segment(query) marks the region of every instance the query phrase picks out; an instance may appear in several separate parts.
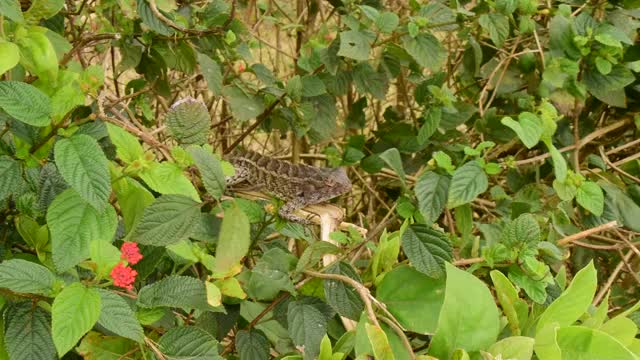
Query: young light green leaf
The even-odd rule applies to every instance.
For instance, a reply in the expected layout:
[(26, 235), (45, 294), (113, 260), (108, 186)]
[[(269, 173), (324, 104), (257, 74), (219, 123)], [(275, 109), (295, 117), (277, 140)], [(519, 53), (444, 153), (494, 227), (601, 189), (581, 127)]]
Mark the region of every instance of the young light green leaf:
[(350, 30), (340, 33), (340, 46), (337, 55), (360, 61), (364, 61), (368, 60), (371, 48), (370, 44), (371, 40), (365, 33), (355, 30)]
[(557, 180), (561, 182), (565, 182), (567, 175), (567, 166), (566, 161), (562, 155), (553, 144), (550, 140), (544, 140), (545, 144), (549, 150), (553, 162), (554, 172)]
[(523, 112), (518, 117), (519, 121), (517, 122), (509, 117), (505, 117), (501, 120), (502, 124), (512, 129), (529, 150), (539, 142), (543, 132), (542, 122), (540, 118), (534, 114), (529, 112)]
[(0, 200), (3, 200), (19, 190), (23, 181), (22, 179), (20, 163), (8, 156), (2, 155), (0, 158)]
[(145, 286), (139, 291), (137, 305), (146, 308), (158, 307), (160, 306), (181, 308), (186, 310), (197, 309), (206, 311), (213, 309), (207, 302), (205, 283), (193, 277), (172, 275), (152, 284)]
[(16, 37), (15, 42), (20, 48), (21, 56), (21, 65), (28, 71), (37, 76), (45, 83), (53, 83), (57, 82), (59, 70), (58, 61), (54, 48), (51, 42), (45, 34), (47, 30), (43, 27), (37, 26), (31, 26), (25, 35), (20, 37)]
[[(0, 54), (4, 54), (0, 59), (0, 76), (6, 72), (14, 67), (19, 63), (20, 57), (20, 51), (17, 45), (13, 43), (0, 40)], [(7, 0), (2, 0), (1, 2)], [(0, 5), (0, 10), (2, 6)], [(1, 9), (0, 13), (1, 14)]]
[(144, 333), (142, 328), (132, 309), (124, 299), (118, 295), (110, 291), (103, 289), (97, 289), (101, 300), (101, 310), (98, 324), (108, 330), (120, 336), (125, 337), (140, 343), (144, 341)]
[(380, 327), (372, 325), (367, 323), (365, 326), (366, 332), (374, 354), (374, 359), (389, 360), (395, 360), (391, 346), (387, 337), (384, 331)]
[(439, 70), (444, 63), (447, 53), (445, 49), (437, 38), (431, 34), (426, 32), (418, 34), (416, 37), (406, 36), (402, 38), (403, 45), (405, 49), (419, 65), (434, 71)]
[(101, 302), (100, 296), (96, 289), (84, 287), (80, 282), (75, 282), (63, 289), (53, 302), (52, 309), (52, 331), (53, 341), (60, 357), (61, 357), (74, 347), (78, 340), (88, 332), (92, 328), (99, 318), (100, 314)]
[(158, 346), (164, 356), (170, 359), (197, 359), (224, 360), (218, 353), (218, 343), (212, 335), (199, 327), (193, 326), (183, 326), (179, 327), (175, 327), (167, 331), (158, 341)]
[(191, 144), (202, 145), (206, 143), (209, 135), (210, 118), (208, 110), (203, 102), (190, 97), (186, 97), (174, 103), (166, 115), (166, 123), (169, 130), (173, 136), (180, 144), (191, 145)]
[(197, 60), (201, 68), (202, 73), (207, 83), (209, 89), (213, 94), (217, 96), (221, 95), (222, 91), (223, 83), (222, 73), (220, 67), (217, 62), (213, 60), (208, 56), (201, 53), (197, 53)]
[(10, 259), (0, 263), (0, 287), (8, 289), (15, 292), (37, 294), (48, 296), (52, 290), (55, 278), (51, 271), (42, 265), (20, 259)]
[(101, 211), (106, 207), (111, 191), (111, 185), (110, 176), (108, 168), (108, 162), (104, 153), (95, 139), (90, 136), (82, 134), (78, 134), (66, 139), (59, 140), (55, 145), (54, 150), (54, 155), (56, 164), (61, 174), (65, 180), (72, 188), (76, 190), (81, 197), (97, 210)]
[(24, 21), (23, 15), (21, 9), (20, 2), (17, 0), (0, 0), (0, 16), (4, 16), (13, 21), (17, 23), (23, 23)]
[(491, 346), (487, 351), (491, 354), (498, 358), (517, 360), (528, 360), (532, 358), (533, 354), (533, 349), (535, 341), (533, 338), (524, 336), (512, 336), (500, 340)]
[(48, 96), (34, 86), (23, 82), (13, 81), (0, 81), (0, 107), (7, 113), (16, 119), (26, 124), (38, 127), (43, 127), (50, 124), (50, 116), (52, 111), (51, 102)]
[(395, 148), (390, 148), (377, 155), (393, 170), (394, 170), (399, 177), (403, 185), (406, 186), (406, 178), (403, 166), (401, 157), (399, 151)]
[(269, 340), (262, 331), (255, 329), (251, 329), (249, 330), (242, 330), (237, 333), (235, 346), (238, 351), (241, 360), (266, 360), (270, 358), (269, 350), (271, 346)]
[(624, 346), (613, 337), (606, 333), (598, 330), (580, 326), (568, 326), (557, 329), (557, 342), (563, 358), (580, 359), (605, 359), (628, 360), (634, 360), (638, 358), (630, 349)]
[(34, 0), (30, 7), (25, 13), (25, 20), (30, 23), (37, 23), (42, 19), (48, 19), (52, 17), (56, 14), (63, 8), (65, 3), (64, 0)]
[[(447, 263), (445, 299), (443, 304), (438, 323), (438, 327), (432, 341), (429, 354), (441, 359), (448, 359), (456, 349), (463, 349), (469, 352), (485, 349), (492, 345), (497, 339), (500, 329), (499, 313), (494, 300), (489, 290), (485, 284), (473, 275)], [(470, 328), (468, 324), (475, 324)], [(477, 329), (483, 329), (479, 333)]]
[(204, 185), (208, 193), (218, 200), (222, 195), (226, 186), (225, 177), (219, 160), (209, 152), (200, 147), (194, 146), (190, 146), (188, 150), (200, 172)]
[(444, 233), (431, 228), (423, 224), (411, 224), (405, 231), (402, 236), (402, 248), (413, 266), (421, 272), (433, 278), (439, 278), (445, 274), (445, 263), (452, 260), (452, 247)]
[(517, 290), (504, 274), (498, 270), (494, 270), (489, 272), (496, 291), (496, 295), (501, 306), (509, 322), (509, 327), (512, 333), (518, 335), (521, 333), (521, 327), (526, 319), (520, 319), (518, 315), (519, 314), (519, 310), (523, 308), (528, 310), (528, 304), (519, 298)]
[(576, 200), (581, 206), (597, 216), (601, 216), (604, 210), (604, 194), (601, 188), (594, 182), (589, 181), (585, 181), (578, 187), (576, 195)]
[(67, 270), (89, 257), (91, 241), (103, 241), (110, 242), (113, 238), (117, 225), (117, 219), (115, 211), (110, 205), (100, 214), (91, 206), (82, 200), (75, 190), (68, 189), (54, 199), (47, 212), (47, 221), (51, 235), (53, 261), (57, 270), (62, 272)]
[(32, 301), (24, 301), (13, 304), (4, 310), (4, 335), (3, 339), (10, 360), (49, 360), (57, 358), (56, 349), (52, 340), (50, 314), (42, 308), (38, 306), (33, 306)]
[(195, 223), (199, 220), (200, 208), (200, 204), (184, 196), (178, 195), (163, 195), (155, 200), (152, 204), (145, 209), (142, 217), (135, 228), (132, 237), (133, 240), (144, 245), (163, 246), (175, 243), (187, 237), (192, 233)]
[(418, 201), (419, 209), (424, 217), (427, 224), (430, 224), (437, 220), (441, 214), (446, 204), (450, 181), (449, 177), (441, 175), (431, 171), (427, 171), (419, 177), (415, 185), (414, 191)]
[(448, 207), (453, 208), (470, 202), (488, 189), (488, 179), (481, 166), (475, 161), (469, 161), (454, 172), (449, 188), (448, 199)]
[(126, 232), (129, 233), (134, 227), (137, 222), (142, 218), (145, 208), (151, 204), (155, 199), (149, 190), (132, 178), (124, 177), (113, 184), (113, 189), (119, 204)]
[(149, 167), (139, 174), (140, 178), (152, 189), (157, 192), (164, 195), (182, 195), (199, 202), (200, 199), (197, 191), (189, 179), (184, 174), (182, 169), (178, 164), (170, 162), (155, 163), (154, 161)]
[[(335, 309), (340, 315), (354, 320), (358, 320), (364, 308), (364, 304), (357, 291), (350, 285), (340, 281), (328, 279), (324, 281), (324, 290), (327, 303)], [(339, 262), (326, 269), (326, 273), (344, 275), (360, 283), (362, 282), (356, 271), (347, 263), (343, 262)]]
[(136, 160), (143, 158), (144, 154), (144, 150), (137, 138), (122, 128), (107, 122), (107, 128), (111, 142), (115, 145), (117, 154), (118, 157), (127, 164), (130, 164)]
[(245, 214), (235, 203), (225, 211), (225, 215), (222, 222), (215, 256), (216, 258), (215, 268), (217, 273), (225, 274), (238, 264), (247, 253), (251, 242), (250, 235), (249, 220)]

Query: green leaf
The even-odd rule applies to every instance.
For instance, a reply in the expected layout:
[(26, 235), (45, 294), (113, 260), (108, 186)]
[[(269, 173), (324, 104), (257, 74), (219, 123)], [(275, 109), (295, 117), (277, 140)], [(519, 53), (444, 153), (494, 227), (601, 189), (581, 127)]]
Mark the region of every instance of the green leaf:
[(40, 127), (48, 126), (50, 124), (51, 104), (49, 97), (41, 91), (33, 86), (22, 82), (12, 81), (0, 81), (0, 108), (16, 119), (29, 125)]
[(42, 19), (48, 19), (52, 17), (60, 11), (64, 6), (64, 0), (34, 0), (29, 8), (24, 15), (27, 22), (34, 23), (38, 23)]
[(132, 309), (124, 299), (118, 295), (110, 291), (102, 289), (97, 289), (101, 300), (101, 310), (98, 324), (108, 330), (120, 336), (125, 337), (140, 343), (144, 341), (144, 334), (141, 326)]
[(144, 158), (144, 150), (137, 138), (120, 127), (110, 123), (106, 123), (107, 128), (111, 142), (115, 145), (117, 156), (127, 164), (130, 164), (136, 160)]
[(178, 164), (170, 162), (154, 163), (150, 164), (149, 168), (139, 174), (140, 178), (152, 189), (157, 192), (164, 195), (181, 195), (192, 199), (199, 202), (200, 199), (197, 191), (189, 179), (184, 174), (182, 169)]
[(371, 41), (367, 34), (356, 30), (350, 30), (340, 33), (340, 46), (337, 55), (360, 61), (364, 61), (368, 60), (371, 48), (370, 43)]
[(296, 290), (288, 273), (294, 268), (297, 258), (291, 254), (279, 248), (273, 248), (266, 251), (253, 268), (249, 280), (245, 282), (245, 287), (249, 296), (257, 300), (271, 300), (276, 298), (280, 291), (286, 291), (292, 294), (296, 295)]
[(49, 313), (37, 305), (35, 307), (31, 301), (26, 301), (14, 304), (4, 310), (4, 344), (11, 360), (49, 360), (57, 358), (56, 351), (52, 339), (50, 323), (51, 322)]
[(224, 360), (217, 353), (218, 343), (214, 337), (199, 327), (193, 326), (183, 326), (169, 329), (158, 341), (158, 346), (164, 356), (168, 359), (194, 359)]
[(503, 231), (502, 243), (510, 248), (535, 250), (537, 248), (537, 244), (540, 240), (540, 228), (533, 215), (528, 213), (526, 213), (521, 215), (513, 221), (509, 222), (505, 227)]
[(545, 140), (544, 142), (548, 149), (551, 156), (553, 162), (554, 172), (557, 180), (561, 182), (565, 181), (567, 177), (567, 165), (565, 160), (561, 153), (557, 149), (550, 140)]
[(442, 359), (449, 359), (452, 353), (457, 349), (463, 349), (469, 352), (485, 349), (492, 345), (497, 339), (500, 329), (499, 313), (494, 300), (487, 286), (476, 277), (447, 263), (445, 299), (440, 315), (436, 332), (432, 339), (429, 354)]
[(512, 336), (500, 340), (491, 346), (487, 351), (497, 358), (517, 360), (528, 360), (532, 358), (533, 354), (533, 349), (535, 341), (534, 338), (522, 336)]
[(372, 348), (375, 359), (386, 360), (393, 360), (395, 359), (388, 339), (384, 331), (380, 327), (372, 325), (367, 323), (365, 325), (366, 333)]
[(166, 115), (166, 123), (169, 130), (178, 143), (189, 145), (191, 144), (202, 145), (207, 142), (209, 133), (210, 119), (209, 113), (205, 105), (202, 101), (187, 97), (174, 103)]
[(217, 273), (225, 274), (231, 271), (242, 259), (247, 253), (251, 243), (249, 221), (245, 213), (235, 204), (225, 210), (225, 215), (221, 225), (218, 242), (215, 255), (216, 259), (215, 268)]
[(402, 164), (402, 160), (399, 151), (395, 148), (390, 148), (379, 154), (378, 155), (399, 177), (403, 185), (406, 186), (405, 174), (404, 169)]
[(111, 242), (115, 233), (117, 225), (117, 219), (114, 207), (108, 206), (101, 215), (92, 207), (81, 199), (79, 195), (71, 188), (56, 197), (48, 209), (46, 217), (51, 235), (53, 261), (58, 271), (66, 271), (89, 257), (91, 241), (102, 241)]
[(149, 190), (144, 187), (134, 179), (125, 177), (119, 180), (113, 184), (113, 189), (118, 201), (126, 232), (129, 233), (143, 216), (144, 209), (152, 203), (155, 199)]
[(166, 36), (170, 36), (174, 34), (174, 30), (168, 26), (156, 17), (153, 13), (149, 5), (146, 0), (137, 0), (137, 13), (140, 17), (145, 25), (158, 34)]
[(576, 195), (576, 200), (581, 206), (597, 216), (601, 216), (604, 210), (604, 194), (601, 188), (594, 182), (589, 181), (585, 181), (578, 187)]
[(419, 177), (415, 185), (414, 191), (418, 201), (419, 209), (427, 224), (431, 224), (437, 220), (441, 214), (446, 204), (450, 182), (449, 177), (441, 175), (431, 171), (427, 171)]
[(95, 139), (90, 136), (82, 134), (76, 134), (70, 138), (60, 140), (55, 144), (54, 153), (56, 164), (61, 174), (67, 183), (78, 192), (80, 196), (97, 210), (102, 211), (107, 205), (109, 197), (111, 193), (111, 184), (108, 166), (108, 162), (105, 155)]
[(540, 141), (543, 131), (542, 120), (534, 114), (529, 112), (523, 112), (518, 117), (519, 121), (517, 122), (509, 117), (504, 117), (501, 121), (502, 124), (512, 129), (518, 136), (523, 143), (530, 149), (534, 147)]
[(309, 75), (301, 77), (302, 85), (302, 96), (306, 97), (310, 97), (319, 96), (327, 93), (326, 88), (324, 84), (318, 76)]
[(237, 120), (244, 121), (254, 118), (263, 113), (265, 109), (263, 101), (259, 96), (248, 93), (235, 86), (226, 86), (222, 89), (222, 93), (230, 105), (232, 113)]
[(201, 147), (191, 146), (188, 150), (200, 172), (205, 188), (209, 194), (213, 196), (215, 199), (219, 199), (223, 195), (226, 185), (225, 176), (224, 176), (220, 162), (215, 156)]
[(222, 73), (220, 67), (217, 62), (213, 60), (208, 56), (201, 53), (197, 53), (197, 60), (201, 68), (202, 73), (207, 83), (208, 88), (214, 95), (218, 96), (222, 94), (223, 80)]
[[(327, 303), (335, 309), (340, 315), (353, 320), (358, 320), (364, 308), (364, 304), (355, 288), (348, 284), (342, 281), (326, 279), (324, 282), (324, 291)], [(362, 284), (362, 281), (356, 272), (347, 262), (339, 262), (326, 269), (325, 273), (334, 274), (338, 274), (346, 276)]]
[(384, 11), (386, 12), (381, 13), (379, 17), (375, 21), (377, 28), (383, 33), (390, 34), (396, 29), (399, 24), (399, 18), (397, 14), (393, 12), (388, 12)]
[(438, 39), (430, 33), (419, 33), (416, 37), (404, 36), (402, 40), (404, 48), (413, 58), (419, 65), (425, 67), (430, 70), (435, 72), (441, 68), (447, 56), (447, 52)]
[(74, 347), (78, 340), (88, 332), (98, 320), (100, 315), (101, 299), (96, 289), (88, 288), (77, 282), (64, 288), (60, 294), (54, 300), (52, 306), (52, 331), (53, 341), (60, 357), (61, 357)]
[(469, 161), (454, 172), (449, 188), (448, 199), (448, 207), (453, 208), (470, 202), (488, 189), (488, 179), (481, 166), (475, 161)]
[(268, 339), (262, 331), (254, 329), (247, 330), (242, 330), (237, 333), (235, 346), (239, 354), (241, 360), (265, 360), (270, 359), (270, 355), (269, 350), (271, 345)]
[(406, 265), (401, 265), (386, 274), (377, 288), (376, 298), (384, 303), (400, 324), (408, 330), (423, 334), (431, 334), (435, 332), (437, 327), (439, 314), (444, 301), (445, 278), (434, 279)]
[(317, 307), (302, 300), (297, 300), (289, 302), (287, 314), (288, 328), (289, 334), (295, 345), (304, 347), (305, 358), (314, 358), (318, 354), (321, 341), (326, 332), (327, 322), (327, 318)]
[(520, 334), (522, 326), (527, 318), (521, 318), (528, 313), (528, 304), (519, 298), (518, 292), (514, 286), (504, 274), (497, 270), (491, 270), (490, 275), (496, 291), (496, 295), (501, 307), (509, 322), (509, 327), (513, 335), (514, 334)]
[(441, 108), (430, 108), (423, 114), (424, 122), (419, 131), (417, 136), (417, 140), (420, 145), (425, 144), (430, 137), (436, 132), (438, 127), (439, 127), (442, 116)]
[(634, 321), (624, 316), (619, 315), (608, 321), (601, 326), (599, 330), (603, 331), (617, 340), (624, 345), (627, 346), (631, 345), (634, 341), (638, 328)]
[(329, 254), (336, 254), (339, 252), (339, 248), (332, 244), (328, 242), (322, 241), (318, 241), (313, 243), (305, 249), (298, 262), (296, 268), (296, 272), (301, 272), (315, 265), (324, 255)]
[(200, 204), (182, 195), (163, 195), (155, 200), (151, 205), (144, 209), (144, 212), (133, 233), (132, 239), (140, 244), (158, 246), (164, 246), (175, 243), (188, 237), (192, 232), (196, 223), (199, 219), (200, 211)]
[(55, 84), (57, 81), (59, 68), (57, 56), (54, 48), (51, 42), (45, 34), (48, 29), (38, 26), (31, 26), (25, 36), (16, 38), (16, 44), (20, 47), (21, 57), (20, 62), (26, 70), (37, 76), (45, 82)]
[(595, 64), (598, 71), (603, 75), (607, 75), (611, 72), (612, 68), (612, 64), (607, 60), (603, 58), (598, 56), (595, 60)]
[(610, 73), (604, 75), (596, 69), (592, 68), (588, 69), (584, 72), (583, 79), (588, 91), (598, 99), (612, 106), (621, 107), (626, 107), (626, 98), (624, 88), (635, 81), (635, 77), (631, 71), (622, 65), (618, 64), (613, 66)]
[(14, 193), (19, 191), (23, 182), (22, 179), (20, 163), (12, 159), (11, 157), (2, 155), (0, 158), (0, 200), (3, 200)]
[[(0, 76), (6, 72), (14, 67), (19, 63), (20, 59), (20, 51), (18, 46), (13, 43), (0, 40), (0, 54), (4, 54), (0, 59)], [(0, 14), (1, 10), (2, 5), (0, 5)], [(0, 0), (1, 2), (6, 0)]]
[(205, 284), (200, 280), (192, 277), (172, 275), (152, 284), (145, 286), (139, 291), (137, 305), (146, 308), (150, 308), (162, 306), (169, 307), (176, 307), (188, 311), (192, 309), (205, 310), (212, 310), (211, 306), (207, 302)]
[(637, 359), (637, 356), (613, 337), (601, 331), (581, 326), (569, 326), (557, 329), (557, 343), (563, 358), (591, 360), (602, 359), (631, 360)]
[(367, 62), (362, 62), (357, 64), (353, 70), (353, 79), (359, 93), (363, 94), (370, 93), (377, 99), (384, 100), (388, 89), (387, 88), (386, 78), (383, 73), (376, 72)]
[(13, 21), (17, 23), (23, 23), (24, 21), (23, 15), (21, 9), (19, 0), (0, 0), (0, 16), (4, 16)]
[(15, 292), (24, 293), (39, 294), (47, 296), (51, 293), (55, 279), (50, 270), (43, 266), (32, 262), (20, 259), (11, 259), (0, 263), (0, 287), (8, 289)]
[(445, 273), (445, 263), (452, 261), (452, 247), (444, 233), (431, 228), (423, 224), (411, 224), (405, 231), (402, 236), (402, 247), (410, 262), (417, 270), (433, 278), (441, 278)]
[(498, 47), (502, 47), (503, 43), (507, 38), (509, 34), (509, 18), (503, 14), (493, 13), (481, 15), (479, 19), (479, 23), (484, 30), (488, 32), (493, 43)]
[(95, 266), (94, 272), (97, 278), (107, 278), (114, 266), (120, 262), (121, 258), (121, 253), (117, 247), (106, 241), (92, 241), (90, 244), (90, 257)]

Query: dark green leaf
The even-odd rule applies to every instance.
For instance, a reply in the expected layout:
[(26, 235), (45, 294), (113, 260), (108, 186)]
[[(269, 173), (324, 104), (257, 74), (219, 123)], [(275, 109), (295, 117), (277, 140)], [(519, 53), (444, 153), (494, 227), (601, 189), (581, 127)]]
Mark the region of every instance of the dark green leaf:
[(15, 292), (49, 295), (52, 290), (55, 278), (51, 271), (44, 266), (28, 261), (20, 259), (11, 259), (0, 263), (0, 287), (8, 289)]
[(153, 13), (149, 5), (146, 0), (137, 0), (137, 12), (140, 17), (145, 25), (155, 32), (161, 35), (167, 36), (171, 36), (175, 31), (156, 17)]
[(197, 220), (199, 220), (200, 209), (199, 204), (191, 199), (181, 195), (163, 195), (155, 200), (151, 205), (144, 209), (144, 213), (133, 233), (132, 239), (137, 242), (145, 245), (164, 246), (172, 244), (186, 238), (190, 235)]
[(163, 355), (170, 359), (193, 359), (222, 360), (223, 358), (217, 354), (218, 343), (214, 337), (201, 328), (193, 326), (183, 326), (170, 329), (158, 340), (158, 345)]
[(206, 292), (204, 283), (198, 279), (192, 277), (172, 275), (152, 284), (144, 286), (139, 292), (137, 304), (142, 307), (147, 308), (158, 307), (160, 306), (181, 308), (187, 311), (192, 309), (207, 310), (213, 309), (207, 302)]
[(289, 334), (294, 343), (298, 346), (303, 346), (305, 357), (314, 358), (319, 352), (320, 344), (322, 339), (326, 332), (327, 323), (327, 319), (323, 313), (315, 306), (304, 301), (296, 300), (289, 303), (287, 312), (288, 328)]
[[(341, 281), (325, 279), (324, 282), (324, 290), (327, 303), (335, 309), (340, 315), (354, 320), (358, 320), (364, 308), (364, 303), (358, 294), (355, 288), (347, 283)], [(347, 263), (343, 262), (339, 262), (326, 269), (326, 273), (343, 275), (348, 277), (362, 284), (362, 282), (356, 271)]]
[(624, 88), (635, 80), (635, 77), (631, 71), (622, 65), (613, 65), (611, 72), (606, 75), (601, 74), (596, 68), (590, 68), (584, 72), (584, 81), (590, 93), (600, 100), (610, 105), (618, 107), (626, 107), (626, 98)]
[(445, 273), (445, 263), (451, 261), (453, 257), (451, 245), (445, 234), (422, 224), (412, 224), (407, 228), (402, 236), (402, 248), (413, 266), (421, 272), (433, 278), (441, 278)]
[(98, 324), (110, 331), (120, 336), (125, 337), (138, 342), (144, 342), (144, 337), (143, 330), (134, 312), (125, 300), (118, 295), (110, 291), (102, 289), (97, 289), (101, 299), (101, 310)]
[(387, 90), (386, 77), (381, 73), (377, 72), (366, 62), (362, 62), (357, 64), (353, 71), (353, 79), (359, 93), (363, 94), (370, 93), (377, 99), (384, 100)]
[(207, 143), (209, 133), (210, 119), (209, 113), (204, 103), (191, 97), (187, 97), (178, 101), (172, 105), (166, 116), (166, 123), (169, 130), (175, 139), (181, 144), (189, 145), (191, 144), (202, 145)]
[(56, 352), (52, 339), (50, 323), (51, 322), (49, 313), (37, 305), (35, 307), (31, 301), (26, 301), (9, 306), (4, 312), (4, 343), (10, 359), (15, 360), (53, 360), (58, 358)]
[(264, 111), (264, 104), (262, 100), (259, 96), (248, 93), (235, 86), (225, 86), (222, 91), (222, 93), (228, 101), (234, 116), (241, 121), (245, 121), (258, 116)]
[(208, 193), (218, 200), (222, 195), (226, 185), (225, 178), (219, 160), (209, 152), (200, 147), (194, 146), (190, 146), (188, 150), (200, 172), (204, 185)]
[(427, 224), (430, 224), (437, 220), (446, 205), (450, 181), (449, 177), (441, 175), (431, 171), (426, 171), (417, 181), (414, 190), (418, 203), (420, 211), (424, 217)]
[(448, 207), (453, 208), (468, 203), (487, 190), (488, 186), (488, 179), (481, 166), (475, 161), (470, 161), (455, 171), (449, 187), (448, 202)]
[(254, 329), (247, 330), (242, 330), (237, 333), (235, 346), (238, 351), (240, 356), (240, 360), (266, 360), (270, 358), (269, 350), (271, 346), (269, 341), (262, 331)]
[(509, 34), (509, 21), (508, 17), (502, 14), (494, 13), (480, 15), (479, 23), (485, 31), (487, 31), (489, 34), (493, 43), (498, 47), (502, 47), (503, 43), (507, 38)]
[(399, 177), (403, 185), (406, 185), (405, 174), (404, 169), (402, 164), (402, 160), (399, 151), (395, 148), (390, 148), (377, 155), (393, 170), (394, 170)]
[(420, 33), (415, 38), (408, 36), (404, 36), (402, 39), (405, 50), (410, 54), (419, 65), (427, 68), (435, 72), (440, 69), (446, 59), (447, 53), (445, 49), (436, 37), (429, 33)]
[(11, 157), (2, 155), (0, 158), (0, 200), (4, 200), (9, 196), (16, 192), (21, 188), (21, 184), (23, 183), (21, 174), (20, 163), (12, 159)]
[(29, 125), (39, 127), (43, 127), (50, 124), (50, 116), (52, 112), (51, 102), (48, 96), (37, 88), (29, 84), (16, 81), (0, 81), (0, 107), (7, 113), (16, 119)]

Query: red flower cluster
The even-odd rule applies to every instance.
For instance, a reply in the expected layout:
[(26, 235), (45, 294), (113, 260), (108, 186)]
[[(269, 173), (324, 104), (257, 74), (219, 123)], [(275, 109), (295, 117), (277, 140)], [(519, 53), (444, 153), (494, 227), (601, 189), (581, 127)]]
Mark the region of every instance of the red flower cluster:
[[(119, 262), (112, 270), (110, 274), (114, 281), (114, 285), (120, 287), (130, 290), (133, 288), (133, 284), (137, 275), (137, 271), (126, 265), (122, 262)], [(121, 247), (121, 258), (132, 265), (138, 263), (143, 257), (139, 250), (137, 243), (131, 242), (125, 242)]]
[(137, 274), (137, 272), (131, 268), (127, 266), (122, 263), (118, 263), (112, 270), (110, 274), (114, 281), (114, 285), (120, 287), (130, 290), (133, 288), (133, 283), (135, 282), (135, 278)]
[(139, 250), (137, 243), (133, 242), (125, 242), (121, 247), (121, 259), (126, 260), (129, 264), (133, 265), (139, 262), (143, 257)]

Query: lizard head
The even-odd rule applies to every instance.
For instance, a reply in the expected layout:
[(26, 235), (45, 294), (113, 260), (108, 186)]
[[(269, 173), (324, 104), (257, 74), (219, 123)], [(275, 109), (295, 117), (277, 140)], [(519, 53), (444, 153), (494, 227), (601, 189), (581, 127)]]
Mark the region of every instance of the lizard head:
[(350, 191), (352, 187), (351, 181), (347, 176), (345, 168), (340, 168), (330, 169), (324, 181), (327, 196), (326, 200), (336, 197)]

